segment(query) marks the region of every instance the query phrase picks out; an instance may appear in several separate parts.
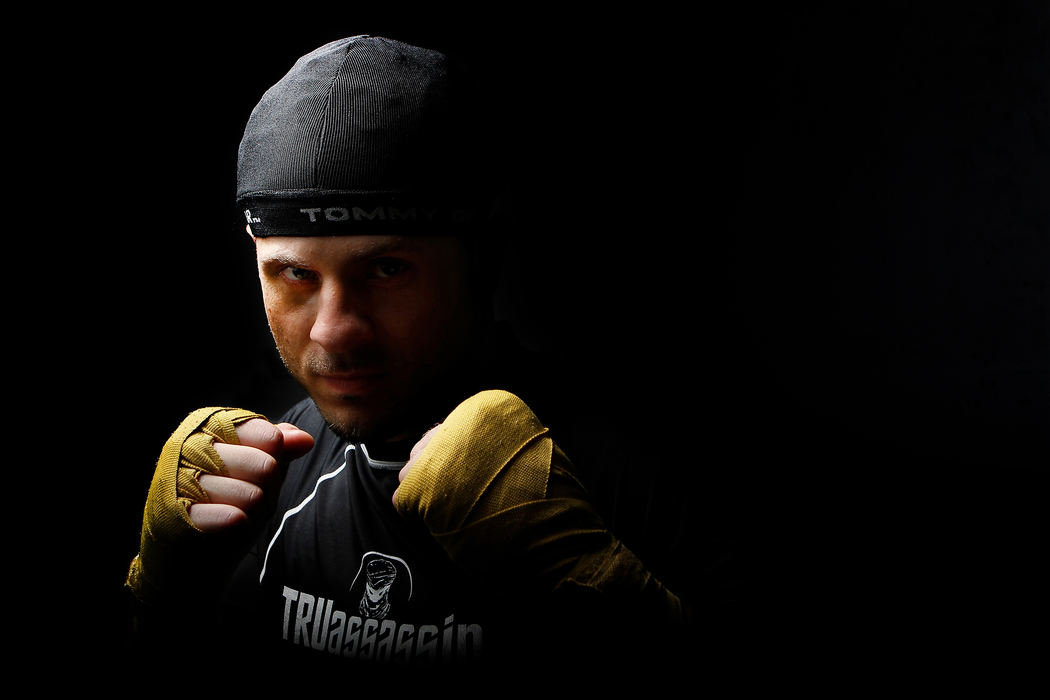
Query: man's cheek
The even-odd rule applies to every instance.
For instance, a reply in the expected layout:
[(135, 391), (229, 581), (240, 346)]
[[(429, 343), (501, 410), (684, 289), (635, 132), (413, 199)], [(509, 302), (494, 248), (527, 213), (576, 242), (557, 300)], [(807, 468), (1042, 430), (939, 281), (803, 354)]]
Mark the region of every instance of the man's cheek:
[(301, 377), (301, 369), (303, 358), (304, 348), (309, 339), (309, 327), (302, 331), (299, 326), (290, 323), (280, 315), (272, 316), (268, 314), (270, 330), (277, 349), (284, 363), (297, 377)]

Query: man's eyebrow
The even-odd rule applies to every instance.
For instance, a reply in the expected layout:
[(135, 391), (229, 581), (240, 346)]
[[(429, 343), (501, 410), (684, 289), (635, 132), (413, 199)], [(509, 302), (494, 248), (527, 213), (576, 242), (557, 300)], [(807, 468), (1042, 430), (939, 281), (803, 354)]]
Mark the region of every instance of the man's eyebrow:
[(260, 265), (268, 267), (278, 266), (299, 267), (309, 267), (308, 263), (303, 259), (288, 251), (277, 251), (260, 257)]
[[(352, 255), (352, 259), (367, 259), (398, 252), (409, 252), (419, 248), (419, 239), (411, 236), (395, 236), (370, 241), (356, 249)], [(259, 257), (259, 261), (262, 266), (269, 268), (280, 266), (285, 267), (293, 267), (310, 268), (311, 264), (308, 259), (288, 249), (278, 249)]]

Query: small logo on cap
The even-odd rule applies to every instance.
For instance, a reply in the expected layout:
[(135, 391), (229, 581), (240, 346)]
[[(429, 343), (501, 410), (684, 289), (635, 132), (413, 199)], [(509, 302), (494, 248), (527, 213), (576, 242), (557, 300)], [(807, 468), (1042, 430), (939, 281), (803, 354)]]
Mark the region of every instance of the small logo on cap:
[(261, 219), (258, 217), (253, 217), (250, 210), (246, 209), (244, 212), (246, 219), (249, 223), (260, 223)]

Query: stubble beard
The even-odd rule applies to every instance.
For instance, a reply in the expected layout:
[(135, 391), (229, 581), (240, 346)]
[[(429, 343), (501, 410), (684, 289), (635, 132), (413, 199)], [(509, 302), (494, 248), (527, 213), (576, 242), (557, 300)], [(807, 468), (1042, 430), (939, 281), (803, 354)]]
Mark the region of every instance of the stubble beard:
[(454, 405), (449, 403), (455, 385), (453, 377), (458, 376), (454, 362), (440, 370), (416, 371), (410, 379), (391, 384), (378, 395), (369, 397), (351, 395), (321, 396), (311, 390), (311, 378), (324, 373), (382, 369), (396, 376), (406, 372), (377, 352), (360, 355), (352, 362), (330, 355), (309, 355), (297, 364), (290, 363), (287, 356), (278, 345), (278, 352), (286, 368), (295, 380), (305, 388), (328, 426), (342, 440), (353, 443), (393, 441), (421, 437), (424, 431), (443, 419)]

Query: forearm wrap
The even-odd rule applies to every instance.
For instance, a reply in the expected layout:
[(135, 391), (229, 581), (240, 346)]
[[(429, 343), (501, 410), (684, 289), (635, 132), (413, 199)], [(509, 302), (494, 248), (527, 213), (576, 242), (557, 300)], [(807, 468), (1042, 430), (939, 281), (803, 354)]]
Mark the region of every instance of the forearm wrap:
[(501, 391), (486, 391), (468, 399), (449, 415), (417, 458), (399, 488), (396, 505), (401, 513), (418, 515), (454, 561), (467, 568), (514, 579), (519, 584), (550, 592), (569, 589), (601, 593), (605, 598), (640, 607), (671, 622), (682, 618), (682, 605), (609, 530), (588, 501), (583, 487), (572, 473), (571, 464), (530, 409), (514, 395)]
[(156, 467), (145, 505), (139, 552), (132, 561), (126, 583), (140, 600), (147, 602), (158, 600), (166, 584), (182, 578), (180, 555), (187, 542), (200, 534), (189, 518), (189, 507), (195, 503), (205, 503), (209, 500), (198, 479), (204, 473), (223, 475), (226, 469), (214, 447), (216, 441), (231, 444), (238, 444), (235, 426), (262, 415), (245, 410), (213, 407), (194, 411), (182, 422), (163, 447)]

